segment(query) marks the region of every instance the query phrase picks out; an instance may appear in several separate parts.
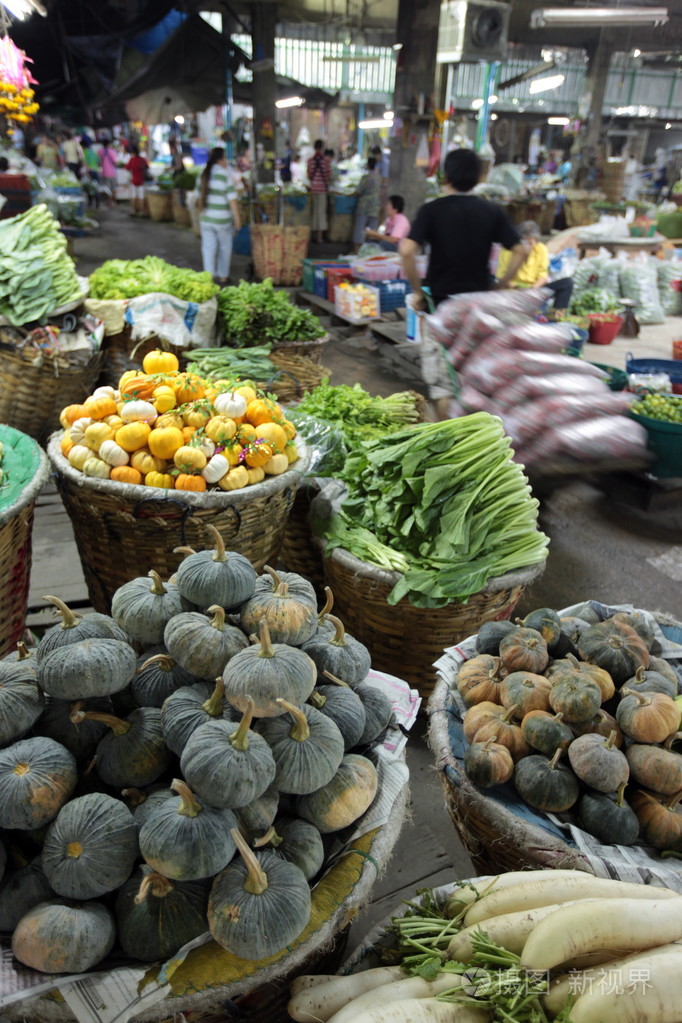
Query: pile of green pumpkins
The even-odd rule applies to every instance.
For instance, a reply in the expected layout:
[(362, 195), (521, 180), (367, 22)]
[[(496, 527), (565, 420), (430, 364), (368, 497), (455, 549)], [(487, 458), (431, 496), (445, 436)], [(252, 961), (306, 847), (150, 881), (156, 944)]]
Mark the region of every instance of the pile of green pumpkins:
[(573, 812), (576, 823), (604, 844), (631, 845), (639, 838), (654, 848), (682, 851), (682, 751), (681, 712), (678, 679), (670, 663), (655, 654), (660, 652), (650, 620), (644, 614), (620, 612), (601, 622), (587, 604), (581, 610), (585, 617), (561, 617), (551, 609), (537, 609), (522, 621), (485, 623), (476, 637), (477, 654), (462, 664), (457, 677), (457, 688), (468, 708), (463, 715), (463, 729), (467, 747), (463, 762), (466, 775), (477, 787), (490, 788), (512, 780), (519, 795), (530, 807), (549, 813)]
[(382, 690), (367, 680), (371, 656), (331, 613), (332, 595), (319, 615), (314, 589), (302, 576), (266, 569), (260, 577), (244, 556), (227, 550), (214, 529), (215, 550), (186, 551), (175, 577), (164, 583), (155, 572), (125, 584), (114, 594), (111, 617), (94, 612), (81, 617), (53, 597), (62, 621), (48, 630), (33, 653), (23, 649), (0, 662), (0, 877), (0, 932), (12, 932), (13, 955), (24, 965), (52, 974), (87, 971), (109, 954), (116, 941), (127, 957), (148, 962), (163, 960), (208, 929), (222, 947), (244, 959), (260, 960), (282, 951), (307, 927), (311, 911), (310, 884), (325, 867), (325, 836), (349, 827), (371, 806), (379, 783), (371, 747), (391, 723), (392, 707)]

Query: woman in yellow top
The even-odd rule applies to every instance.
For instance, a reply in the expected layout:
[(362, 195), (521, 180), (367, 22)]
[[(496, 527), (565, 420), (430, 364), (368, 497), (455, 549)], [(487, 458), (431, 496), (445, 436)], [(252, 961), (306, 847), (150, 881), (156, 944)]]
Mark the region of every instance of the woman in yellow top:
[[(540, 241), (540, 232), (538, 224), (533, 221), (525, 221), (520, 228), (521, 237), (528, 250), (528, 256), (508, 286), (514, 288), (543, 287), (553, 292), (555, 310), (562, 310), (568, 308), (573, 290), (573, 281), (569, 277), (553, 281), (549, 281), (549, 255), (547, 247)], [(512, 253), (502, 248), (500, 253), (497, 269), (497, 278), (501, 279), (505, 276)]]

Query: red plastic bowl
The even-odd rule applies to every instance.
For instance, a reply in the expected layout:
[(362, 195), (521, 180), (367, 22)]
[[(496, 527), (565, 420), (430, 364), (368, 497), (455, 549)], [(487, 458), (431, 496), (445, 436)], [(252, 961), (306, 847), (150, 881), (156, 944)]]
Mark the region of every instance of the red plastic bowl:
[(589, 342), (593, 344), (602, 345), (607, 345), (611, 343), (618, 334), (624, 321), (622, 317), (618, 317), (607, 322), (590, 319), (589, 336)]

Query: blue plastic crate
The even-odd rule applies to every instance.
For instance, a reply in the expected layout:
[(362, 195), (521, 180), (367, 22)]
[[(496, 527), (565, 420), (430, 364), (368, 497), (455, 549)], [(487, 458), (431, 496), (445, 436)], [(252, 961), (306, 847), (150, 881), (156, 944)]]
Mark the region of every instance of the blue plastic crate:
[(314, 290), (313, 292), (316, 296), (327, 299), (328, 282), (327, 281), (326, 270), (332, 268), (340, 268), (347, 267), (348, 263), (341, 263), (337, 261), (330, 261), (317, 264), (314, 269)]
[(358, 196), (353, 195), (332, 194), (333, 211), (335, 215), (354, 215), (358, 202)]
[(400, 279), (384, 281), (378, 282), (359, 278), (357, 282), (365, 284), (378, 289), (380, 293), (380, 309), (382, 314), (406, 306), (406, 296), (411, 293), (412, 289), (409, 281)]
[(661, 373), (667, 374), (673, 384), (682, 384), (682, 360), (674, 360), (652, 359), (648, 358), (640, 359), (633, 358), (631, 353), (628, 353), (626, 359), (626, 370), (627, 374), (634, 373), (648, 374)]

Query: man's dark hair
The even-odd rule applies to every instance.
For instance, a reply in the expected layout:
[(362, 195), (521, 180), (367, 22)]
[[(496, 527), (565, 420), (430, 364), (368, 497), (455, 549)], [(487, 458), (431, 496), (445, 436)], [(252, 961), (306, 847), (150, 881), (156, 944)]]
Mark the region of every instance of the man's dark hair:
[(334, 157), (334, 150), (330, 148), (326, 148), (324, 152), (324, 155), (330, 157), (332, 160)]
[(444, 165), (444, 172), (446, 180), (457, 192), (470, 192), (479, 181), (481, 172), (481, 164), (478, 156), (473, 150), (465, 149), (458, 149), (450, 152), (446, 157)]
[(404, 211), (405, 203), (404, 198), (399, 195), (393, 195), (388, 197), (388, 200), (397, 213), (401, 213)]
[(367, 161), (367, 170), (371, 172), (375, 170), (377, 162), (374, 157), (369, 157)]
[(314, 146), (314, 150), (317, 152), (322, 151), (324, 147), (324, 141), (321, 139), (319, 139), (315, 141)]
[(370, 151), (371, 155), (376, 156), (382, 156), (382, 150), (380, 146), (378, 145), (373, 146)]

